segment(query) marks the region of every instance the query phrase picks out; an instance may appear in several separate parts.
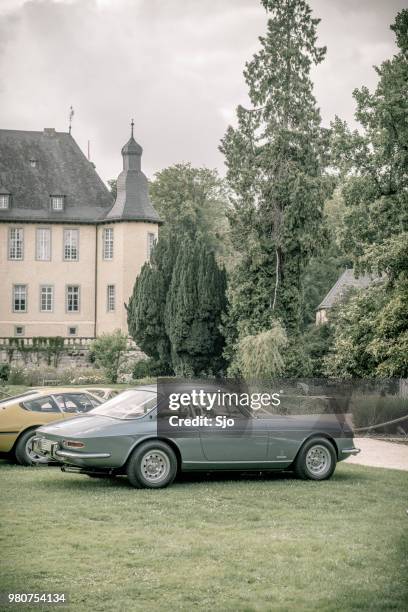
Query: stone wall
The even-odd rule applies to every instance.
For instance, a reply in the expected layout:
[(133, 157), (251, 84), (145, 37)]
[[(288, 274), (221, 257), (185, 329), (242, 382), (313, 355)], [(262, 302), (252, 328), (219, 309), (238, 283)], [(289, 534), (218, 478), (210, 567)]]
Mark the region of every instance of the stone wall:
[[(54, 353), (36, 349), (33, 345), (33, 338), (18, 338), (21, 348), (17, 346), (8, 338), (0, 338), (0, 363), (8, 363), (13, 367), (25, 368), (32, 369), (38, 366), (45, 367), (56, 367), (58, 372), (70, 368), (95, 368), (94, 364), (90, 362), (89, 357), (90, 348), (93, 338), (64, 338), (63, 346)], [(146, 357), (144, 353), (137, 347), (133, 341), (128, 340), (128, 350), (122, 361), (125, 370), (129, 369), (131, 365)]]

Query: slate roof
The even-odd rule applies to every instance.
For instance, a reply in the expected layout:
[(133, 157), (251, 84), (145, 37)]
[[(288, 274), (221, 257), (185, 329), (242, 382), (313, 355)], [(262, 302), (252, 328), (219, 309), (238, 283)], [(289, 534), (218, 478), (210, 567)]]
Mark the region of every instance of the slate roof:
[[(11, 193), (11, 207), (6, 210), (0, 210), (0, 220), (14, 221), (94, 223), (105, 218), (113, 203), (111, 194), (96, 172), (92, 163), (88, 161), (71, 135), (63, 132), (55, 132), (52, 128), (42, 131), (0, 130), (0, 193)], [(64, 195), (64, 211), (52, 211), (50, 204), (50, 195)], [(37, 167), (32, 167), (29, 160), (37, 160)]]
[(122, 149), (123, 165), (123, 170), (119, 175), (117, 181), (117, 194), (115, 202), (112, 208), (106, 216), (106, 220), (123, 220), (144, 221), (157, 223), (161, 223), (160, 217), (150, 202), (148, 191), (148, 182), (146, 177), (141, 170), (141, 165), (142, 147), (137, 143), (133, 137), (133, 126), (132, 128), (132, 134), (129, 140)]
[(380, 280), (378, 276), (374, 276), (366, 274), (358, 277), (355, 276), (354, 270), (350, 269), (346, 269), (338, 279), (334, 286), (333, 286), (319, 305), (316, 310), (327, 309), (332, 308), (337, 301), (351, 288), (355, 288), (360, 289), (365, 288)]

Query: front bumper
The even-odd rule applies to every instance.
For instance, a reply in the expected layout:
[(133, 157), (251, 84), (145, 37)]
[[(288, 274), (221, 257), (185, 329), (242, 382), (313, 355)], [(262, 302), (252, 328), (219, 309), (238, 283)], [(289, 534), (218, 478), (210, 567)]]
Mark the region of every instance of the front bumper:
[(110, 457), (112, 453), (98, 453), (80, 452), (63, 449), (60, 446), (59, 442), (52, 441), (47, 438), (35, 437), (32, 443), (32, 447), (35, 452), (42, 456), (48, 457), (59, 462), (68, 462), (71, 460), (96, 459), (106, 459)]

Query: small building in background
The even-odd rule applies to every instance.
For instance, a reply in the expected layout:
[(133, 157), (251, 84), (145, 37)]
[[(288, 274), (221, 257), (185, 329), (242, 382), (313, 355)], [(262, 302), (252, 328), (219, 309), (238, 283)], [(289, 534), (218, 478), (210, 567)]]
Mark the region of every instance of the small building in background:
[(374, 283), (379, 281), (379, 277), (366, 274), (357, 277), (353, 269), (346, 269), (340, 276), (335, 284), (330, 290), (316, 309), (316, 325), (321, 325), (327, 323), (329, 315), (330, 309), (344, 297), (348, 290), (354, 288), (359, 289), (363, 289), (368, 287)]

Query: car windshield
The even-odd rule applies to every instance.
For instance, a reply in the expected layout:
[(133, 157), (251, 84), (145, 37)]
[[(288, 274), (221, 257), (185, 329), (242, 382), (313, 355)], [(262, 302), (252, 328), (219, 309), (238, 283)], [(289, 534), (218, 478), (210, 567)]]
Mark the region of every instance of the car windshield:
[(99, 415), (108, 416), (113, 418), (126, 419), (132, 419), (140, 417), (152, 410), (156, 406), (157, 400), (157, 393), (152, 390), (141, 389), (125, 391), (104, 403), (100, 406), (88, 412), (88, 415)]

